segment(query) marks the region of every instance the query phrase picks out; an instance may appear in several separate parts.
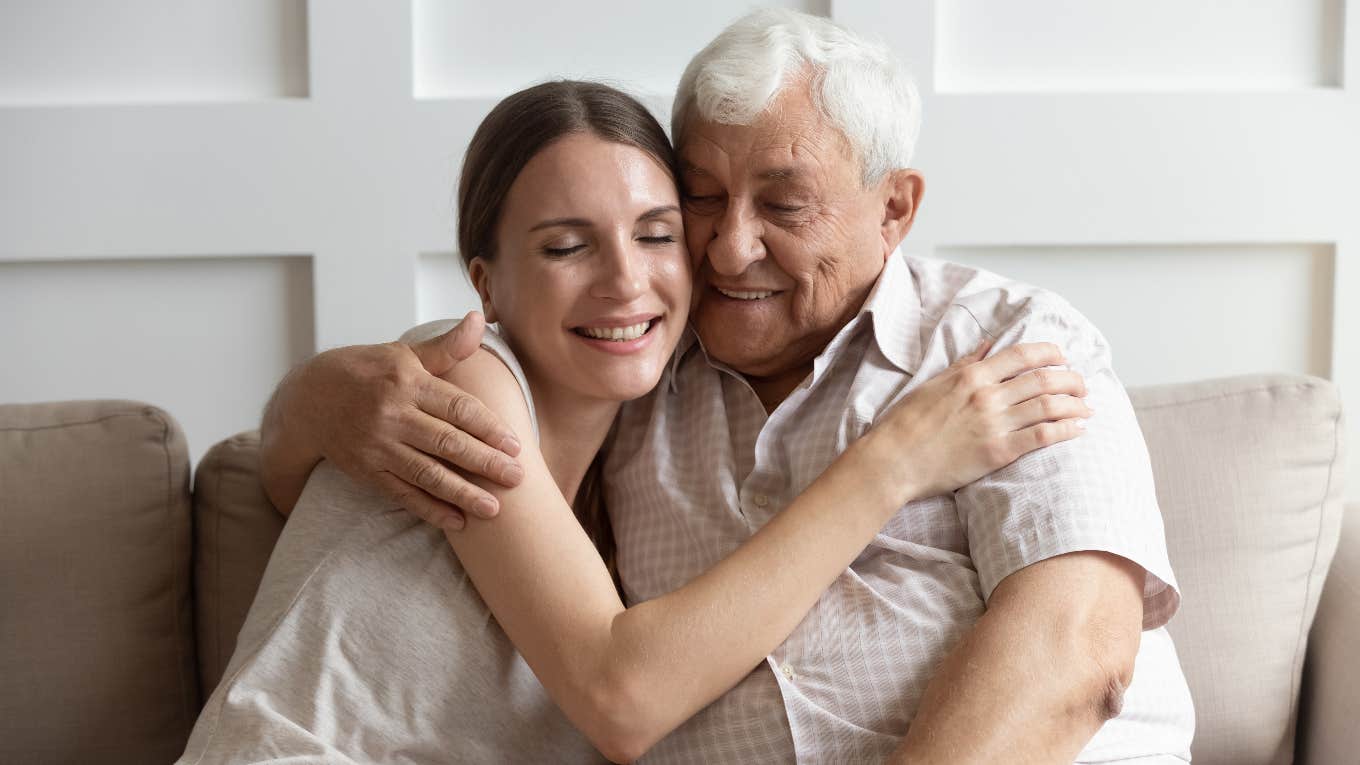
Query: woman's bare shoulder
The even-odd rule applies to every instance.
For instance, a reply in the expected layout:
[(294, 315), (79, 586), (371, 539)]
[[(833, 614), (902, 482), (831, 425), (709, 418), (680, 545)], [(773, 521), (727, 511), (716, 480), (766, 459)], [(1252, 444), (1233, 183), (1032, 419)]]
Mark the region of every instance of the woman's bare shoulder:
[(536, 443), (535, 430), (528, 400), (520, 382), (504, 360), (483, 347), (478, 349), (468, 358), (458, 363), (448, 372), (442, 375), (442, 379), (457, 386), (480, 402), (512, 428), (522, 443)]

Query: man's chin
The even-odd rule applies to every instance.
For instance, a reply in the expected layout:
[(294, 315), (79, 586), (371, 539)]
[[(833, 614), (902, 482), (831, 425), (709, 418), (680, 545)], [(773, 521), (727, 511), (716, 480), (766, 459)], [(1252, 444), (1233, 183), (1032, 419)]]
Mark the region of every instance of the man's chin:
[(701, 330), (700, 338), (710, 359), (724, 365), (745, 376), (760, 378), (780, 374), (785, 366), (778, 357), (772, 357), (766, 349), (771, 346), (757, 346), (746, 344), (732, 344), (722, 340), (712, 343), (705, 339), (705, 335)]

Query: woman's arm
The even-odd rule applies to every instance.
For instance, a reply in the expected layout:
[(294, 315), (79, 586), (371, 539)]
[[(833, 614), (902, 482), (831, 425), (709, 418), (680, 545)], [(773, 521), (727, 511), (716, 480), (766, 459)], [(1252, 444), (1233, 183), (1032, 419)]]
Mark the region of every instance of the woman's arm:
[[(566, 715), (606, 756), (619, 762), (633, 759), (739, 681), (792, 631), (816, 600), (905, 502), (955, 489), (1043, 445), (1073, 437), (1078, 431), (1069, 418), (1084, 416), (1084, 403), (1065, 394), (1081, 393), (1080, 377), (1064, 372), (1011, 378), (1028, 369), (1062, 363), (1055, 346), (1017, 346), (979, 363), (977, 353), (922, 386), (890, 412), (868, 435), (850, 446), (804, 493), (728, 557), (678, 590), (626, 610), (605, 567), (556, 486), (536, 446), (525, 446), (521, 456), (526, 476), (519, 488), (498, 491), (503, 511), (493, 522), (470, 521), (465, 531), (447, 537), (492, 612)], [(527, 406), (509, 370), (487, 352), (479, 352), (456, 370), (452, 379), (502, 417), (527, 445), (535, 443)]]

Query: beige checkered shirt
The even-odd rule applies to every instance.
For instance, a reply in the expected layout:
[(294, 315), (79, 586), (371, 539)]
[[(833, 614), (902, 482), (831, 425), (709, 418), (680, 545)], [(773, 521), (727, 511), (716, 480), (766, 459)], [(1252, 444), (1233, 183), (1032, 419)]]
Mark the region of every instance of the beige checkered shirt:
[(815, 361), (811, 375), (769, 417), (743, 377), (711, 360), (692, 336), (684, 340), (656, 393), (626, 406), (609, 452), (606, 489), (626, 598), (633, 604), (678, 588), (728, 554), (796, 496), (891, 404), (991, 335), (999, 348), (1023, 341), (1055, 341), (1087, 380), (1094, 416), (1082, 438), (1037, 452), (951, 495), (916, 501), (904, 506), (824, 595), (789, 638), (742, 682), (654, 747), (646, 763), (876, 762), (890, 753), (905, 733), (927, 685), (946, 654), (983, 613), (986, 600), (1002, 578), (1028, 565), (1065, 552), (1100, 549), (1121, 555), (1145, 567), (1145, 622), (1135, 675), (1120, 716), (1103, 727), (1080, 755), (1081, 762), (1177, 762), (1188, 760), (1194, 711), (1172, 642), (1163, 626), (1179, 606), (1145, 444), (1103, 336), (1065, 301), (1049, 293), (962, 265), (892, 256), (864, 307)]

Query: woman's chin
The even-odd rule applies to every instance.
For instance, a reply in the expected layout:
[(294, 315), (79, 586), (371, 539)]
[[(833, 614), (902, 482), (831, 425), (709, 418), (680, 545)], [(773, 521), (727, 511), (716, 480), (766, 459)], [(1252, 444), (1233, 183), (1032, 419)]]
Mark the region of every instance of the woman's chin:
[(655, 388), (660, 378), (662, 370), (660, 366), (647, 365), (648, 369), (618, 370), (599, 370), (586, 385), (585, 391), (602, 399), (620, 402), (630, 401), (645, 396)]

